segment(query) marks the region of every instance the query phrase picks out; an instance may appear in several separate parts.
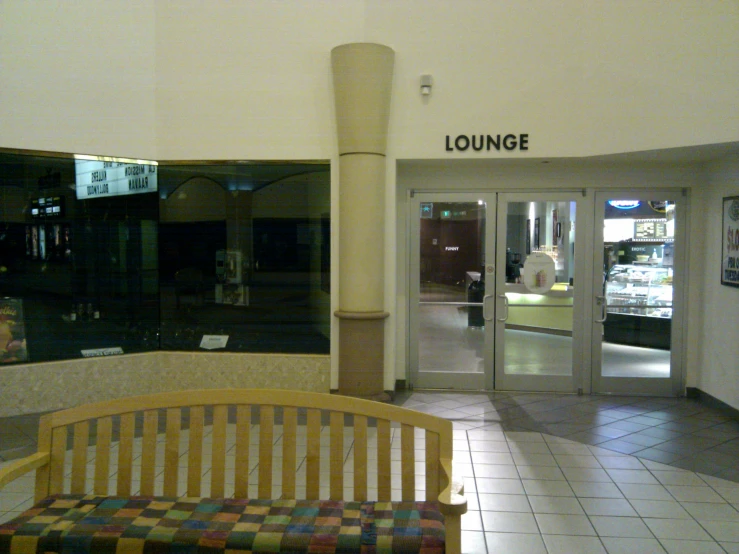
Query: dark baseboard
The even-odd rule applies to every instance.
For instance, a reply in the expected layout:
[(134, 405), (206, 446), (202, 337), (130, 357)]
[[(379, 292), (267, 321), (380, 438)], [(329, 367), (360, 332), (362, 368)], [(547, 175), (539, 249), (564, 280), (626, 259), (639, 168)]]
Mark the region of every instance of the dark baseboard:
[(697, 388), (691, 387), (686, 387), (686, 396), (689, 398), (697, 399), (700, 404), (717, 410), (734, 419), (739, 419), (739, 409), (736, 408)]
[(395, 387), (395, 391), (405, 391), (407, 386), (406, 384), (406, 380), (404, 379), (397, 379), (396, 382)]

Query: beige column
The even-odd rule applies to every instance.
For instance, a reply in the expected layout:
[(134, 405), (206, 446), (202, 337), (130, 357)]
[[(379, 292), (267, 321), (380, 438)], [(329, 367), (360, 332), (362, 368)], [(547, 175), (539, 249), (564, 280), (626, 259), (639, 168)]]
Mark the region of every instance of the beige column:
[(394, 50), (382, 45), (367, 43), (352, 43), (332, 49), (332, 61), (339, 147), (339, 309), (334, 313), (339, 319), (339, 393), (347, 395), (387, 400), (384, 390), (384, 326), (388, 313), (384, 311), (384, 235), (386, 148), (394, 59)]

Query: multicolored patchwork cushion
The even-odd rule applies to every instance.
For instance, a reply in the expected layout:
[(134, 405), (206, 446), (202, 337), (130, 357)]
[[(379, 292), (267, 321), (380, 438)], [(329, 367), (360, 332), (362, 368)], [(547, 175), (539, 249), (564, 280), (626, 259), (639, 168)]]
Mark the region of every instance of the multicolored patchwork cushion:
[(131, 554), (270, 553), (274, 552), (335, 554), (344, 553), (401, 553), (440, 554), (444, 552), (444, 519), (435, 503), (417, 502), (355, 502), (333, 501), (179, 498), (157, 497), (115, 497), (91, 495), (58, 495), (47, 498), (12, 521), (0, 525), (0, 553), (60, 553)]

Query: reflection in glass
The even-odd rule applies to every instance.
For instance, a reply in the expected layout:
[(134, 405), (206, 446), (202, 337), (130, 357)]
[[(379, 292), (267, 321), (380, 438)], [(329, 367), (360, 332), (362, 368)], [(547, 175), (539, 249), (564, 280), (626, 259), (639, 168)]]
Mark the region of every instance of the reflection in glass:
[[(485, 221), (486, 205), (481, 202), (457, 202), (435, 203), (421, 203), (420, 224), (420, 295), (419, 318), (419, 370), (423, 372), (459, 372), (480, 373), (484, 371), (483, 347), (484, 343), (484, 321), (482, 317), (482, 300), (485, 293), (484, 275)], [(475, 306), (466, 305), (473, 302)]]

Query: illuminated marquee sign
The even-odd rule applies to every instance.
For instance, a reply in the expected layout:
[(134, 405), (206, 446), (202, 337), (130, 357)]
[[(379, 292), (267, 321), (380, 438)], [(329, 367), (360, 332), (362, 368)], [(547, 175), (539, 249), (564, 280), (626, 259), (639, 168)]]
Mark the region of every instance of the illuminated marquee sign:
[(157, 165), (150, 162), (131, 163), (122, 161), (111, 161), (103, 159), (76, 159), (75, 163), (76, 173), (76, 190), (77, 198), (81, 200), (104, 197), (145, 193), (157, 191)]

